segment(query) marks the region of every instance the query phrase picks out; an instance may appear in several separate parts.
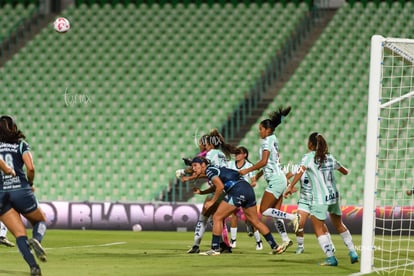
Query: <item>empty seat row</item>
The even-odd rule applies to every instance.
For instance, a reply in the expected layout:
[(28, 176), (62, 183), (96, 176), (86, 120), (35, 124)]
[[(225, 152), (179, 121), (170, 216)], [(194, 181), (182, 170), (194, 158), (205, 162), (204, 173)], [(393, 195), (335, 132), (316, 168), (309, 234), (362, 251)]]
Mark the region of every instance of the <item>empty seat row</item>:
[[(38, 172), (39, 188), (45, 193), (40, 200), (154, 201), (170, 183), (176, 169), (182, 166), (181, 157), (194, 155), (198, 151), (194, 141), (198, 134), (222, 125), (265, 69), (267, 64), (308, 11), (308, 5), (264, 3), (260, 5), (235, 4), (217, 5), (213, 4), (189, 5), (178, 4), (150, 5), (116, 5), (92, 5), (97, 1), (77, 1), (77, 6), (67, 9), (61, 14), (71, 19), (72, 29), (64, 35), (57, 34), (49, 26), (24, 47), (0, 71), (0, 82), (8, 101), (0, 101), (0, 107), (5, 113), (15, 114), (33, 149)], [(324, 32), (291, 78), (240, 143), (250, 150), (250, 160), (256, 162), (259, 143), (257, 125), (271, 111), (282, 105), (292, 105), (292, 112), (276, 130), (281, 143), (282, 161), (297, 163), (306, 151), (306, 140), (311, 131), (320, 131), (327, 137), (330, 149), (352, 171), (362, 171), (364, 159), (369, 59), (369, 41), (372, 33), (403, 35), (410, 31), (412, 5), (392, 5), (387, 8), (383, 5), (346, 4), (338, 11)], [(362, 172), (339, 179), (344, 204), (361, 204)], [(16, 104), (23, 101), (25, 105)]]

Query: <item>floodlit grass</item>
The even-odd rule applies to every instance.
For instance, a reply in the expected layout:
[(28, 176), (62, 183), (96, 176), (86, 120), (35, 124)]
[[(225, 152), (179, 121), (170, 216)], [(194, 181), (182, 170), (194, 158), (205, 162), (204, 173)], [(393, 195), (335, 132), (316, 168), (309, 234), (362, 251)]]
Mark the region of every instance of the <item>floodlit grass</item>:
[[(266, 242), (263, 251), (256, 251), (253, 238), (249, 238), (244, 231), (238, 234), (237, 247), (232, 254), (223, 254), (219, 256), (201, 256), (197, 254), (186, 254), (192, 244), (193, 238), (193, 232), (153, 232), (70, 230), (49, 230), (42, 244), (47, 251), (48, 263), (40, 263), (43, 275), (49, 276), (72, 275), (80, 276), (89, 275), (218, 275), (348, 275), (359, 271), (359, 263), (351, 264), (348, 256), (348, 252), (338, 235), (332, 235), (337, 251), (336, 255), (339, 261), (339, 267), (321, 267), (316, 264), (325, 258), (314, 235), (308, 234), (305, 241), (305, 253), (301, 255), (294, 255), (296, 243), (282, 255), (269, 255), (270, 249)], [(29, 275), (29, 269), (16, 248), (0, 248), (1, 256), (0, 275)], [(207, 232), (202, 243), (201, 250), (208, 250), (211, 239), (211, 232)], [(358, 248), (361, 242), (359, 235), (354, 235), (355, 244)], [(291, 239), (295, 241), (294, 235), (290, 234)], [(275, 234), (276, 240), (280, 240), (279, 236)]]

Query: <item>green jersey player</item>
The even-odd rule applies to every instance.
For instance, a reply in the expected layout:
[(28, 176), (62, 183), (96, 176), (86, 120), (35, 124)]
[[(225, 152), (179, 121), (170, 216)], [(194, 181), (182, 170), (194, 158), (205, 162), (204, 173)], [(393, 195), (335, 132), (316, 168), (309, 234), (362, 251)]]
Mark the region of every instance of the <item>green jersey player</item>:
[[(300, 180), (300, 190), (298, 203), (297, 212), (299, 219), (298, 225), (298, 229), (296, 232), (297, 248), (295, 252), (296, 254), (300, 254), (304, 253), (304, 227), (307, 220), (310, 216), (310, 211), (311, 209), (313, 196), (312, 195), (312, 186), (306, 171), (305, 171), (302, 176)], [(299, 170), (298, 170), (301, 166), (297, 165), (292, 166), (290, 171), (287, 172), (287, 178), (289, 179), (295, 175)], [(326, 233), (331, 241), (330, 234), (325, 224), (326, 229)], [(334, 245), (332, 250), (335, 251)]]
[(263, 174), (267, 184), (267, 186), (261, 200), (260, 211), (263, 215), (272, 217), (276, 227), (283, 241), (282, 245), (284, 250), (294, 244), (288, 237), (283, 219), (289, 219), (294, 222), (295, 232), (298, 224), (297, 216), (280, 211), (283, 200), (283, 193), (287, 185), (287, 179), (284, 172), (281, 167), (279, 154), (280, 154), (279, 142), (274, 132), (277, 126), (281, 124), (284, 118), (290, 113), (291, 107), (284, 108), (286, 109), (281, 108), (269, 114), (269, 118), (260, 122), (259, 127), (259, 135), (262, 140), (259, 155), (260, 153), (260, 160), (255, 164), (249, 168), (240, 170), (240, 174), (243, 175), (247, 174), (252, 171), (263, 169), (256, 174), (256, 180)]
[(342, 166), (328, 151), (328, 146), (325, 139), (321, 134), (315, 132), (310, 135), (308, 142), (308, 146), (309, 152), (304, 155), (299, 168), (295, 176), (290, 184), (287, 188), (284, 194), (286, 196), (292, 193), (294, 186), (301, 178), (306, 171), (312, 189), (312, 201), (310, 209), (311, 218), (315, 233), (318, 238), (319, 243), (327, 258), (321, 265), (328, 266), (337, 266), (338, 262), (335, 256), (332, 243), (326, 230), (325, 223), (328, 212), (330, 215), (331, 221), (343, 240), (349, 251), (349, 255), (352, 263), (358, 262), (358, 256), (355, 249), (350, 232), (344, 224), (341, 215), (342, 215), (339, 200), (339, 192), (336, 186), (334, 171), (337, 170), (345, 175), (349, 173), (348, 169)]

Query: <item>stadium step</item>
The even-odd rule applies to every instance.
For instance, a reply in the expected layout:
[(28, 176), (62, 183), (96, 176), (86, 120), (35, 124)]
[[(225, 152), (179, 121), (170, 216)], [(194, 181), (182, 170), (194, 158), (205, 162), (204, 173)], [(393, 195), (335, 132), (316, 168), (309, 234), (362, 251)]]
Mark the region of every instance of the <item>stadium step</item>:
[(17, 53), (21, 48), (25, 46), (27, 42), (31, 41), (41, 30), (49, 25), (53, 21), (57, 14), (52, 14), (46, 15), (36, 14), (31, 18), (27, 19), (20, 28), (18, 28), (16, 32), (12, 33), (9, 38), (5, 38), (4, 40), (0, 42), (0, 67), (1, 67)]

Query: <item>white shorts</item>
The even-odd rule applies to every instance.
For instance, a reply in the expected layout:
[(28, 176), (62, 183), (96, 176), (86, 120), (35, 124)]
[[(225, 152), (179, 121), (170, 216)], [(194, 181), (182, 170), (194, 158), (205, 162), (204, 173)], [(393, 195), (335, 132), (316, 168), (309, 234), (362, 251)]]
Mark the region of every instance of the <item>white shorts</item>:
[(311, 203), (304, 201), (299, 200), (298, 203), (298, 210), (300, 210), (309, 214), (311, 213)]
[(282, 196), (287, 186), (287, 179), (285, 175), (281, 174), (277, 175), (275, 175), (268, 179), (266, 179), (267, 183), (267, 187), (266, 187), (265, 191), (270, 193), (273, 194), (276, 199), (277, 199), (281, 196)]
[(315, 216), (318, 219), (322, 221), (325, 221), (327, 218), (327, 214), (334, 214), (340, 216), (342, 215), (341, 209), (339, 204), (337, 201), (337, 203), (329, 205), (324, 204), (312, 205), (311, 208), (311, 215)]

